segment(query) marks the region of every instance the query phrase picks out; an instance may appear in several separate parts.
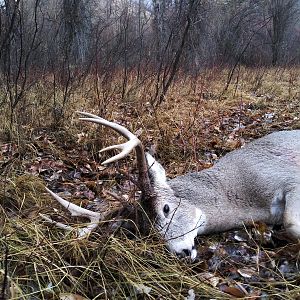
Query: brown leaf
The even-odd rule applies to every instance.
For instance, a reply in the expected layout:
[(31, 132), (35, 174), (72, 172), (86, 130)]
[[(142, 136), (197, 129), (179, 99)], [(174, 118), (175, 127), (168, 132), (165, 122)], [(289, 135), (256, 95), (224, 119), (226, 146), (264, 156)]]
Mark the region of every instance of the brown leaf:
[(219, 287), (221, 291), (236, 297), (238, 298), (242, 298), (246, 296), (246, 293), (245, 293), (240, 289), (237, 287), (225, 285), (222, 285)]

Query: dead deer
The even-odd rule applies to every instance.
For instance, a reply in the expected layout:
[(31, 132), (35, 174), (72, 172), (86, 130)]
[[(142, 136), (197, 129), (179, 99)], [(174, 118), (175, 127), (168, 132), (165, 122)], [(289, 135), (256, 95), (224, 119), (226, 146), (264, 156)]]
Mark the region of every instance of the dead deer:
[[(136, 151), (142, 205), (153, 222), (158, 231), (164, 238), (170, 251), (180, 254), (190, 255), (193, 260), (197, 254), (194, 244), (194, 239), (198, 235), (225, 231), (241, 227), (245, 224), (261, 221), (267, 224), (282, 224), (292, 237), (300, 239), (300, 130), (284, 131), (275, 132), (251, 142), (242, 148), (231, 152), (223, 157), (211, 168), (198, 172), (190, 173), (168, 180), (163, 167), (150, 154), (146, 153), (140, 140), (124, 127), (89, 113), (79, 112), (82, 116), (81, 120), (97, 123), (109, 127), (125, 137), (128, 141), (122, 144), (108, 147), (100, 151), (118, 149), (122, 152), (103, 162), (103, 166), (126, 157), (132, 150)], [(71, 212), (74, 216), (84, 216), (90, 218), (91, 224), (77, 232), (81, 236), (85, 236), (97, 227), (97, 223), (101, 220), (101, 215), (79, 207), (61, 198), (47, 189), (48, 192)], [(59, 223), (55, 224), (60, 227), (71, 231), (72, 227)], [(51, 219), (44, 217), (49, 221), (53, 223)]]

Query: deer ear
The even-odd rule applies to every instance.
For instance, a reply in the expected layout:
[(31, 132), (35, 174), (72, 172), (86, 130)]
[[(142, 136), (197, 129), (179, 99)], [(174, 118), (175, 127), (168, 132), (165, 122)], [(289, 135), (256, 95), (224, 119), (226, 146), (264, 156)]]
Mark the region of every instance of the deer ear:
[(167, 186), (167, 180), (166, 173), (164, 169), (161, 164), (154, 159), (149, 153), (146, 153), (147, 165), (148, 163), (148, 169), (151, 181), (153, 182), (155, 186), (159, 186), (164, 187), (162, 186)]

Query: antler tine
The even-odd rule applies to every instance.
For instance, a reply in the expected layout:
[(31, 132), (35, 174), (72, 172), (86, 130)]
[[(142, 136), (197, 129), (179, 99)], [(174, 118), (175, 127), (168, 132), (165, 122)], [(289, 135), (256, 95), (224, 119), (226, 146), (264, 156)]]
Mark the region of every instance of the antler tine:
[(103, 149), (99, 152), (109, 151), (107, 150), (118, 149), (122, 151), (118, 154), (102, 162), (102, 166), (110, 163), (121, 159), (127, 156), (134, 149), (139, 146), (140, 146), (139, 152), (140, 151), (142, 151), (142, 156), (144, 156), (143, 151), (140, 140), (132, 133), (126, 128), (120, 125), (106, 120), (98, 116), (89, 113), (83, 112), (76, 112), (86, 117), (81, 117), (79, 118), (80, 120), (92, 122), (100, 124), (111, 128), (129, 140), (125, 143), (110, 146)]
[(113, 145), (100, 150), (100, 152), (109, 151), (107, 150), (117, 149), (122, 150), (120, 153), (108, 159), (101, 163), (103, 165), (109, 164), (110, 163), (121, 159), (127, 156), (140, 142), (138, 139), (133, 139), (135, 140), (129, 140), (128, 142), (121, 144), (117, 145)]
[(80, 228), (74, 228), (71, 226), (63, 224), (59, 222), (57, 222), (51, 219), (47, 216), (43, 214), (40, 214), (42, 218), (46, 220), (46, 221), (56, 225), (56, 226), (65, 230), (71, 231), (72, 230), (77, 230), (77, 233), (78, 237), (84, 237), (89, 235), (98, 225), (101, 219), (101, 215), (100, 213), (91, 211), (78, 206), (70, 202), (65, 200), (47, 188), (45, 188), (47, 192), (49, 192), (53, 198), (54, 198), (71, 213), (72, 216), (78, 216), (85, 217), (90, 219), (90, 225), (89, 223), (86, 227)]

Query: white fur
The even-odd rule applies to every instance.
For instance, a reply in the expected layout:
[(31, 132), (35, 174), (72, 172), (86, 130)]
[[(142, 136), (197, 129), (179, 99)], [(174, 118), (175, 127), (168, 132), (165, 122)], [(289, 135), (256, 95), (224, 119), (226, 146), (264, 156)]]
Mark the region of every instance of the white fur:
[(161, 165), (161, 164), (156, 161), (149, 153), (146, 153), (146, 157), (149, 169), (149, 171), (155, 179), (155, 185), (158, 187), (164, 187), (168, 186), (167, 181), (166, 173), (164, 169)]
[(168, 240), (167, 241), (168, 248), (173, 252), (180, 253), (185, 249), (189, 250), (196, 255), (197, 253), (195, 249), (193, 249), (195, 244), (194, 241), (195, 237), (204, 230), (206, 217), (205, 216), (200, 209), (196, 208), (195, 209), (195, 215), (194, 219), (190, 220), (187, 220), (187, 221), (185, 225), (185, 231), (184, 236), (174, 237)]

